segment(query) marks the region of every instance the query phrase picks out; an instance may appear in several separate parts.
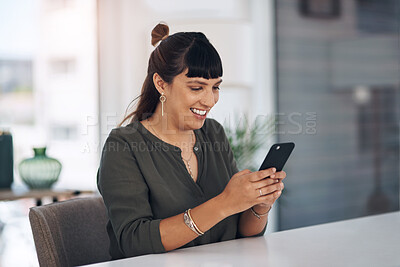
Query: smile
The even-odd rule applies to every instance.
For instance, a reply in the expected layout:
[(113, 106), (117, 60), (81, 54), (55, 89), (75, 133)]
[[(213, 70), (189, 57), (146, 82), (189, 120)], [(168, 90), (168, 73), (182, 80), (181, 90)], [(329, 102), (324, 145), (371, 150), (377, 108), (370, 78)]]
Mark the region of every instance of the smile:
[(201, 115), (202, 116), (206, 114), (208, 112), (205, 110), (201, 110), (193, 108), (190, 108), (190, 110), (194, 113), (198, 115)]

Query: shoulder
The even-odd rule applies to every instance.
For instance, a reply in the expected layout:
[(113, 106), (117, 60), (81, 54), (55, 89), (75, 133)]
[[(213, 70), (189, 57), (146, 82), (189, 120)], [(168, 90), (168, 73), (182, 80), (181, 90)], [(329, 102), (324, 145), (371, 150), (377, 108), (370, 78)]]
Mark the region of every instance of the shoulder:
[(112, 129), (110, 133), (109, 134), (108, 139), (117, 139), (125, 141), (128, 141), (133, 139), (137, 139), (140, 135), (138, 127), (138, 122), (136, 121), (124, 126), (122, 126)]
[(138, 129), (137, 128), (137, 124), (132, 123), (125, 126), (119, 127), (112, 129), (107, 137), (103, 146), (102, 154), (102, 158), (107, 159), (112, 158), (117, 159), (122, 161), (121, 158), (128, 159), (130, 160), (134, 158), (141, 144), (145, 142)]
[(133, 153), (143, 144), (141, 143), (146, 143), (140, 131), (137, 126), (138, 124), (134, 122), (125, 126), (115, 128), (111, 130), (108, 136), (105, 141), (103, 148), (103, 153), (110, 152), (129, 152)]

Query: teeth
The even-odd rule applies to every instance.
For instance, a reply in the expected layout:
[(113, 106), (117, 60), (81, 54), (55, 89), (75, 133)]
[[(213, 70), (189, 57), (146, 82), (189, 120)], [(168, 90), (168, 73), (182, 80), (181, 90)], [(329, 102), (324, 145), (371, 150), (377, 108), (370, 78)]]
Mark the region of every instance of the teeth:
[(206, 111), (202, 110), (204, 111), (193, 108), (191, 108), (191, 110), (195, 113), (199, 115), (205, 115), (206, 113)]

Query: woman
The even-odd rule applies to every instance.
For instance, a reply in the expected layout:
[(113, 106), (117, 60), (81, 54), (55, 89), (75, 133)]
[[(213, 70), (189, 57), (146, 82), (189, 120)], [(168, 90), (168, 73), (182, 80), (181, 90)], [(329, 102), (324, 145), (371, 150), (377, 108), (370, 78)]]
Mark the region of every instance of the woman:
[(108, 211), (109, 221), (107, 228), (110, 239), (110, 253), (113, 259), (168, 251), (182, 247), (187, 247), (249, 236), (261, 236), (265, 232), (269, 210), (281, 193), (283, 186), (282, 180), (287, 175), (283, 172), (275, 172), (274, 168), (262, 171), (252, 172), (248, 170), (238, 171), (237, 166), (222, 126), (215, 120), (206, 118), (207, 114), (218, 101), (222, 74), (222, 62), (216, 50), (202, 33), (182, 32), (168, 36), (168, 26), (159, 23), (152, 31), (152, 45), (160, 43), (151, 54), (147, 74), (136, 110), (127, 116), (121, 124), (127, 121), (131, 122), (126, 126), (113, 129), (104, 145), (98, 176), (98, 187)]

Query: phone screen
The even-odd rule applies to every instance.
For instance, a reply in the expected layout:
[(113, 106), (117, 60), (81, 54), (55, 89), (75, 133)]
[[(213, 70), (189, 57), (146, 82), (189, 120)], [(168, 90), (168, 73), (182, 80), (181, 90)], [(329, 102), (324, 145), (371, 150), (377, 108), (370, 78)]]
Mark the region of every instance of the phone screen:
[(269, 169), (267, 168), (275, 167), (277, 171), (282, 171), (283, 168), (293, 150), (295, 146), (295, 144), (291, 142), (287, 143), (280, 143), (272, 145), (259, 170)]

